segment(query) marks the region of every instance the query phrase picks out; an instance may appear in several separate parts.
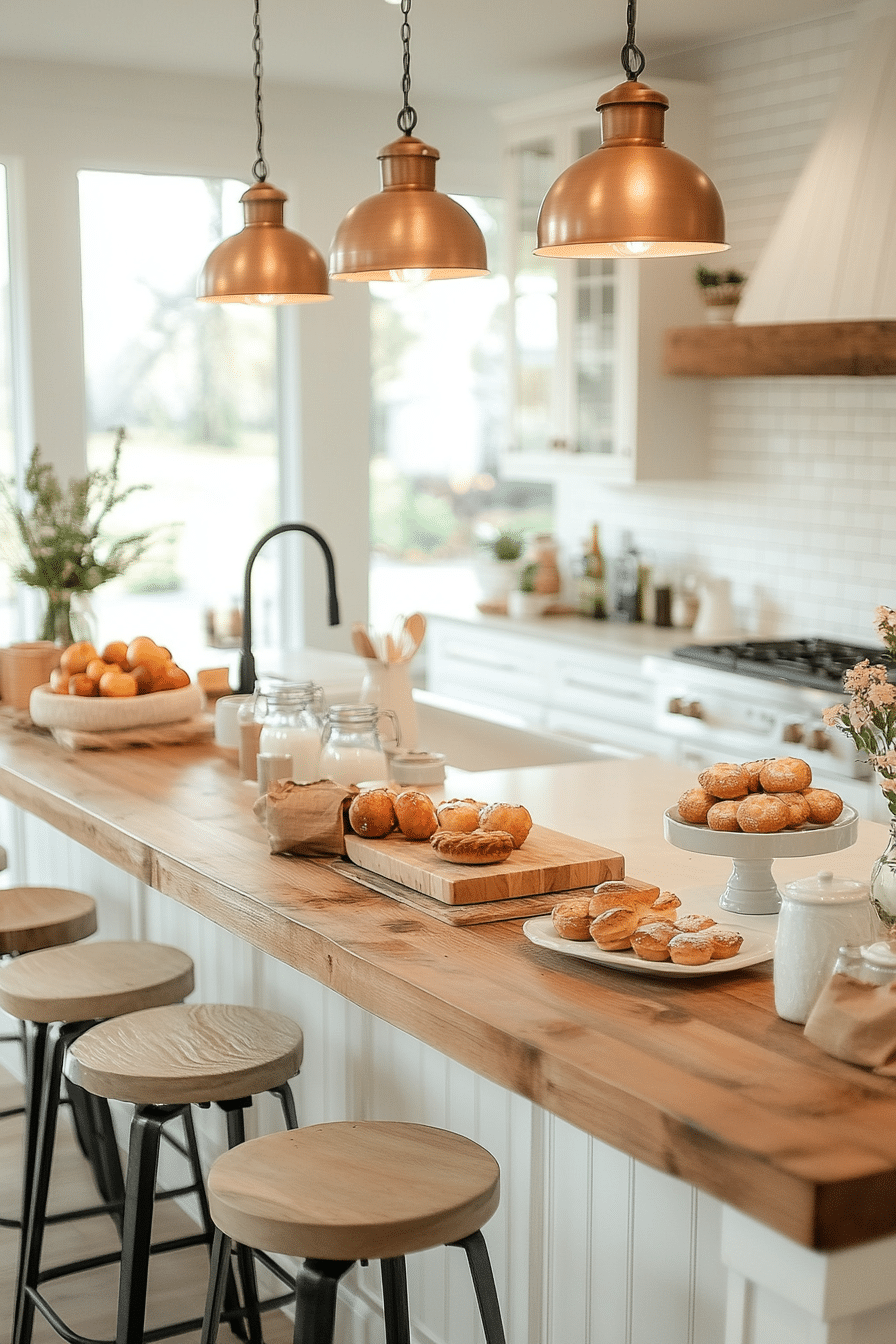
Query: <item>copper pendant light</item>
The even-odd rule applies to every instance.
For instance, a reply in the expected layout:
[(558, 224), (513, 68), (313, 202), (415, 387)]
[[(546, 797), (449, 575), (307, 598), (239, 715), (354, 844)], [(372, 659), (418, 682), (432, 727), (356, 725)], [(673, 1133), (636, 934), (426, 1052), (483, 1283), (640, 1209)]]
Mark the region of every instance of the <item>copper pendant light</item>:
[(666, 257), (727, 251), (723, 205), (715, 186), (696, 164), (664, 145), (664, 120), (669, 98), (638, 81), (646, 60), (635, 44), (635, 0), (627, 0), (628, 35), (621, 54), (626, 81), (601, 96), (596, 109), (601, 115), (602, 145), (567, 168), (547, 192), (538, 217), (536, 255), (573, 258)]
[(253, 41), (257, 138), (257, 156), (252, 170), (255, 181), (240, 198), (244, 208), (245, 226), (241, 232), (225, 240), (214, 249), (206, 261), (197, 285), (197, 298), (204, 302), (278, 305), (323, 302), (330, 299), (325, 260), (310, 242), (284, 227), (283, 210), (287, 195), (267, 182), (267, 165), (264, 157), (261, 82), (262, 75), (259, 0), (255, 0)]
[(470, 214), (449, 196), (435, 191), (435, 165), (440, 153), (411, 134), (417, 123), (417, 113), (409, 104), (410, 80), (410, 34), (409, 15), (411, 0), (400, 0), (402, 13), (403, 71), (403, 106), (396, 122), (403, 135), (380, 150), (381, 191), (351, 209), (337, 229), (330, 251), (330, 274), (333, 279), (352, 281), (414, 281), (474, 277), (488, 274), (486, 247), (482, 233)]

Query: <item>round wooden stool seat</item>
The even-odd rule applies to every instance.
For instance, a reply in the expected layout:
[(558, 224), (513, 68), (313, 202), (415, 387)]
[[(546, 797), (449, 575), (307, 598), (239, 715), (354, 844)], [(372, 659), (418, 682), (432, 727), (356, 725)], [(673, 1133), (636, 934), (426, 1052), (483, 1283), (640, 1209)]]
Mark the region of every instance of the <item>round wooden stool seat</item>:
[(0, 954), (25, 953), (80, 941), (97, 930), (96, 903), (90, 896), (77, 891), (54, 887), (18, 886), (0, 891)]
[(65, 1071), (72, 1082), (96, 1095), (137, 1104), (172, 1105), (231, 1100), (258, 1094), (280, 1086), (298, 1073), (303, 1057), (303, 1031), (286, 1016), (257, 1008), (219, 1004), (175, 1004), (120, 1016), (91, 1028), (70, 1046)]
[(435, 1246), (449, 1244), (478, 1232), (497, 1209), (499, 1198), (499, 1166), (491, 1154), (477, 1144), (454, 1133), (421, 1125), (393, 1122), (336, 1122), (273, 1134), (247, 1142), (217, 1158), (207, 1180), (210, 1208), (215, 1224), (236, 1242), (266, 1251), (319, 1260), (390, 1259)]
[(47, 948), (26, 954), (0, 966), (0, 1007), (21, 1020), (40, 1023), (77, 1022), (104, 1018), (179, 1001), (193, 990), (193, 960), (179, 949), (151, 942), (97, 942)]

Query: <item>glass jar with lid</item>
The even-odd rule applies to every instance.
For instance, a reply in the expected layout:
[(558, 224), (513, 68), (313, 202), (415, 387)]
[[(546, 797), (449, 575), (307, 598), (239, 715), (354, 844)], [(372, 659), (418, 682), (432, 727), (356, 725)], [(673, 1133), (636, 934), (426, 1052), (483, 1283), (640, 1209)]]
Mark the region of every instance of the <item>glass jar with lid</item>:
[(300, 683), (273, 683), (259, 696), (255, 714), (263, 716), (258, 746), (260, 753), (292, 756), (292, 779), (297, 782), (311, 782), (319, 777), (318, 767), (321, 729), (319, 710), (322, 703), (322, 689), (312, 682)]
[(869, 944), (841, 946), (833, 973), (845, 976), (862, 983), (874, 985), (887, 985), (896, 982), (896, 946), (890, 941), (880, 941)]
[(388, 761), (378, 734), (378, 722), (384, 718), (390, 721), (392, 729), (390, 745), (398, 746), (400, 742), (400, 731), (397, 718), (392, 711), (379, 709), (376, 705), (354, 704), (333, 705), (326, 713), (322, 736), (319, 763), (319, 776), (330, 778), (343, 785), (356, 784), (368, 781), (385, 781), (388, 777)]

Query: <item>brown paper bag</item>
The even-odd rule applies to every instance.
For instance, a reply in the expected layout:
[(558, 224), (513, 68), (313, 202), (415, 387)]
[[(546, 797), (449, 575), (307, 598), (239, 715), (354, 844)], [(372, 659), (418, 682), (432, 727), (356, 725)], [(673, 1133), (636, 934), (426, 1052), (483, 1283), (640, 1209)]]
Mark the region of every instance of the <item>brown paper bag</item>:
[(319, 855), (344, 855), (345, 814), (352, 799), (358, 791), (354, 786), (344, 786), (327, 779), (309, 783), (296, 783), (290, 780), (275, 781), (269, 787), (266, 794), (259, 797), (253, 807), (254, 815), (268, 831), (271, 852), (276, 854)]
[(834, 1057), (869, 1068), (880, 1074), (896, 1076), (896, 983), (877, 985), (861, 982), (841, 972), (832, 976), (813, 1008), (805, 1027), (805, 1035), (815, 1044)]

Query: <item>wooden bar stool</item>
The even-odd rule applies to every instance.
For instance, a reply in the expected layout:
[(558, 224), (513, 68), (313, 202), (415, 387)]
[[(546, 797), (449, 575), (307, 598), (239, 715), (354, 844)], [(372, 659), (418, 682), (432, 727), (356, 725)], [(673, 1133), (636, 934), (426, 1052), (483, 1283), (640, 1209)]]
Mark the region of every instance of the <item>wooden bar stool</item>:
[(487, 1344), (506, 1344), (489, 1257), (481, 1230), (499, 1203), (499, 1169), (496, 1160), (478, 1144), (450, 1132), (414, 1124), (383, 1122), (336, 1122), (258, 1138), (219, 1157), (208, 1177), (209, 1203), (216, 1231), (202, 1344), (215, 1344), (231, 1242), (304, 1259), (295, 1281), (296, 1318), (293, 1344), (332, 1344), (338, 1281), (356, 1260), (381, 1260), (387, 1344), (411, 1344), (404, 1256), (408, 1253), (444, 1244), (463, 1247), (467, 1255)]
[[(97, 930), (96, 902), (85, 893), (64, 888), (33, 886), (17, 886), (0, 890), (0, 959), (45, 948), (80, 942)], [(82, 1149), (96, 1172), (99, 1160), (79, 1097), (72, 1096), (72, 1100), (77, 1133)], [(18, 1033), (0, 1037), (3, 1042), (18, 1042), (24, 1049), (26, 1078), (29, 1071), (28, 1040), (23, 1027)], [(23, 1104), (0, 1111), (0, 1120), (22, 1114), (26, 1108)], [(20, 1227), (20, 1219), (0, 1217), (0, 1226)]]
[[(0, 966), (0, 1007), (24, 1023), (28, 1043), (27, 1056), (22, 1221), (14, 1338), (18, 1338), (26, 1323), (29, 1334), (33, 1310), (23, 1289), (27, 1264), (39, 1264), (46, 1214), (46, 1206), (61, 1089), (63, 1060), (68, 1044), (97, 1021), (136, 1009), (179, 1001), (194, 988), (193, 960), (177, 948), (146, 942), (102, 942), (98, 941), (46, 948), (15, 957)], [(124, 1195), (124, 1185), (107, 1104), (104, 1139), (97, 1146), (102, 1206), (53, 1216), (53, 1221), (106, 1213), (120, 1221)], [(40, 1218), (35, 1214), (35, 1202), (40, 1194)], [(198, 1173), (198, 1153), (192, 1155)]]
[[(91, 1027), (69, 1046), (65, 1067), (67, 1078), (92, 1094), (133, 1104), (125, 1195), (116, 1344), (143, 1344), (149, 1258), (153, 1253), (213, 1242), (207, 1202), (203, 1210), (204, 1232), (155, 1245), (151, 1243), (152, 1215), (162, 1126), (194, 1104), (217, 1104), (226, 1114), (228, 1143), (237, 1146), (245, 1143), (244, 1113), (256, 1093), (271, 1092), (279, 1098), (286, 1125), (295, 1128), (297, 1121), (289, 1082), (299, 1071), (304, 1051), (301, 1027), (285, 1016), (256, 1008), (216, 1004), (178, 1004), (127, 1014)], [(232, 1293), (223, 1313), (226, 1320), (247, 1322), (250, 1344), (261, 1344), (260, 1313), (290, 1301), (292, 1293), (259, 1303), (252, 1250), (240, 1246), (236, 1255), (243, 1289), (242, 1306)], [(35, 1306), (69, 1344), (84, 1339), (63, 1322), (39, 1291), (39, 1243), (34, 1237), (23, 1291), (29, 1303), (28, 1327), (15, 1337), (16, 1344), (27, 1344)], [(202, 1316), (151, 1330), (148, 1336), (155, 1340), (201, 1328)], [(36, 1197), (36, 1224), (45, 1205), (45, 1188)], [(277, 1266), (276, 1275), (291, 1287), (291, 1278)]]

